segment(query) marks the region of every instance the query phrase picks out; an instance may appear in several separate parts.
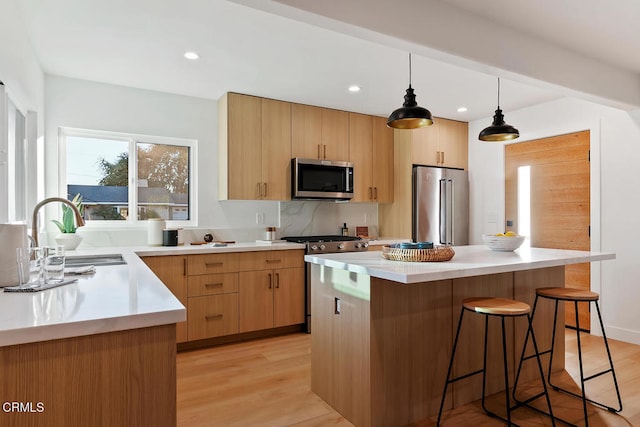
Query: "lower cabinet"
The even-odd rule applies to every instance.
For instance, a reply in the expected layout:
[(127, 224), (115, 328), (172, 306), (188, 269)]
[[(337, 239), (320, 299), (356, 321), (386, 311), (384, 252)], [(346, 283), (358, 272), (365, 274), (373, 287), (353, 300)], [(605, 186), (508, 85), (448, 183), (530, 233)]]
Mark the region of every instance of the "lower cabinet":
[(304, 323), (304, 267), (268, 270), (240, 272), (239, 306), (240, 332), (245, 332)]
[(247, 252), (199, 254), (181, 256), (155, 256), (143, 257), (144, 261), (173, 293), (187, 309), (187, 321), (177, 325), (177, 343), (186, 342), (294, 325), (303, 324), (305, 320), (305, 283), (304, 250), (270, 250)]

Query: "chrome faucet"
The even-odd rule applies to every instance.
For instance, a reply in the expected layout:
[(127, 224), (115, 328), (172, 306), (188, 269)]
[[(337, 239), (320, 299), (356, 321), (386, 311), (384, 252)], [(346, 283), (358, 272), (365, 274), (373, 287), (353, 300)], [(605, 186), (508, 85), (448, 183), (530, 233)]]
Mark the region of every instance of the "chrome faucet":
[(52, 198), (47, 198), (38, 203), (34, 208), (32, 219), (32, 237), (34, 241), (34, 246), (37, 247), (38, 245), (38, 234), (37, 229), (38, 213), (41, 207), (51, 202), (59, 202), (67, 204), (71, 208), (74, 213), (76, 221), (76, 227), (81, 227), (85, 225), (84, 219), (83, 219), (81, 214), (77, 207), (70, 201), (66, 199), (58, 197), (50, 197)]

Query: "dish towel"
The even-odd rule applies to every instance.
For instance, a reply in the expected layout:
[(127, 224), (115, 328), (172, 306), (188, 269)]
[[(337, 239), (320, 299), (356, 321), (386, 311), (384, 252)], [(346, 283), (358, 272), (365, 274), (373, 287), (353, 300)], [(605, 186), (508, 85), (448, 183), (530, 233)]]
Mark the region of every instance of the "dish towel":
[(84, 275), (93, 274), (96, 272), (95, 267), (96, 266), (90, 265), (86, 266), (78, 267), (69, 267), (64, 269), (64, 274), (67, 275)]
[(30, 293), (37, 292), (69, 284), (77, 282), (79, 280), (74, 278), (75, 279), (67, 279), (60, 282), (56, 282), (41, 284), (32, 284), (13, 286), (4, 288), (4, 292), (25, 293)]

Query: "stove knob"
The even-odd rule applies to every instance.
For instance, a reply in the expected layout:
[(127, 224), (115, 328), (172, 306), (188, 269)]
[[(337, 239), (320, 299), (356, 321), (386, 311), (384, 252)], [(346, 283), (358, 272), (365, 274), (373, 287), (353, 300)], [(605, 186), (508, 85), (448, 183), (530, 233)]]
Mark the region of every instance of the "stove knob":
[(320, 247), (321, 250), (325, 250), (326, 248), (327, 247), (323, 244), (321, 244)]
[(341, 244), (338, 244), (337, 248), (340, 250), (344, 249), (345, 248), (345, 244), (343, 243), (339, 243)]
[(358, 249), (362, 246), (361, 243), (355, 243), (355, 247)]
[(367, 248), (368, 246), (368, 242), (365, 242), (362, 244), (363, 248)]
[(312, 245), (311, 248), (312, 251), (315, 251), (319, 248), (315, 245)]

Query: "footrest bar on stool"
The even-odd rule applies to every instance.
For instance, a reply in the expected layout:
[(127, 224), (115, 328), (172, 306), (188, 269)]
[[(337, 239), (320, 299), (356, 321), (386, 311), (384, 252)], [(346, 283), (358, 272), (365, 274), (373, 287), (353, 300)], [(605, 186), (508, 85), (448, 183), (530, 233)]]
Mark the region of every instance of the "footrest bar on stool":
[(483, 372), (482, 368), (481, 370), (476, 371), (454, 378), (448, 380), (447, 383), (451, 383), (464, 379)]
[(609, 370), (606, 370), (588, 377), (583, 379), (585, 382), (592, 379), (600, 376), (607, 373), (611, 373), (612, 371), (612, 369), (607, 369)]
[[(617, 413), (621, 412), (621, 409), (616, 409), (599, 402), (593, 400), (586, 397), (584, 399), (588, 402), (593, 404), (603, 409), (605, 409), (611, 412)], [(580, 399), (583, 399), (583, 395), (575, 393), (557, 386), (551, 385), (552, 388), (556, 391), (560, 391), (564, 393), (568, 394)]]

